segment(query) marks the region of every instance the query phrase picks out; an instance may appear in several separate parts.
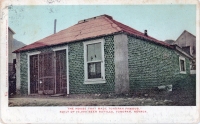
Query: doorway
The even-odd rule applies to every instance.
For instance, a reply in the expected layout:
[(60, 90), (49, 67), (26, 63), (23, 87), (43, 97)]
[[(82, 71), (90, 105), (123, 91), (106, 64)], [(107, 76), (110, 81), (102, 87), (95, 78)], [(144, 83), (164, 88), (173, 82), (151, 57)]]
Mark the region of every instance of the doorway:
[(67, 93), (67, 86), (66, 88), (67, 84), (66, 67), (66, 50), (60, 50), (55, 52), (56, 60), (56, 94), (65, 93)]
[(55, 91), (54, 86), (54, 74), (53, 57), (53, 52), (47, 52), (39, 54), (39, 94), (54, 94)]
[(67, 64), (66, 49), (62, 50), (60, 50), (49, 52), (45, 52), (38, 54), (34, 55), (30, 55), (29, 62), (30, 63), (29, 65), (30, 73), (29, 71), (30, 87), (30, 94), (67, 94)]
[(35, 94), (38, 93), (38, 55), (34, 55), (30, 56), (30, 76), (31, 74), (30, 79), (30, 92), (31, 94)]

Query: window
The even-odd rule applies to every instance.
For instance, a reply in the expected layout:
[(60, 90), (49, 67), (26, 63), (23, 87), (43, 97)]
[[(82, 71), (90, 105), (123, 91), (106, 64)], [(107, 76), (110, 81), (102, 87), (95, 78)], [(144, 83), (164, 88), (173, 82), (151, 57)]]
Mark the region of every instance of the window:
[(180, 73), (186, 74), (186, 69), (185, 58), (181, 57), (179, 57), (179, 63), (180, 69)]
[(104, 66), (104, 40), (102, 39), (98, 39), (100, 40), (96, 40), (85, 42), (84, 43), (84, 60), (85, 82), (83, 83), (88, 84), (101, 83), (105, 83)]

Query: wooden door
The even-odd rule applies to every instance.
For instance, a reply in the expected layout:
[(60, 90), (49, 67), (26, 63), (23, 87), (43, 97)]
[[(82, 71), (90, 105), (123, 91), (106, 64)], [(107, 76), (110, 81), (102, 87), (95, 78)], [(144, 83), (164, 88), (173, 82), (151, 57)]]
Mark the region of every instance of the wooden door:
[(67, 87), (66, 81), (67, 83), (66, 72), (66, 50), (59, 50), (61, 51), (56, 51), (55, 56), (56, 54), (56, 94), (65, 93), (67, 93), (67, 89), (66, 85)]
[(30, 56), (30, 94), (33, 94), (38, 93), (38, 55), (34, 55)]
[(53, 56), (53, 52), (49, 52), (51, 53), (43, 53), (39, 55), (39, 93), (42, 94), (42, 93), (45, 94), (53, 94), (55, 93), (54, 80), (54, 71)]

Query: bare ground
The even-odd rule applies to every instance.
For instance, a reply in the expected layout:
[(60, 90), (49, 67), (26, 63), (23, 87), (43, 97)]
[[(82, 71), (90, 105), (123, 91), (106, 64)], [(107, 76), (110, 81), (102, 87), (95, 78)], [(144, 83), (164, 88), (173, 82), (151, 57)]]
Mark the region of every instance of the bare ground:
[(42, 95), (22, 96), (12, 96), (9, 100), (9, 106), (61, 106), (195, 106), (196, 104), (196, 92), (191, 90), (189, 91), (181, 90), (177, 90), (179, 91), (165, 92), (154, 92), (142, 93), (126, 94), (122, 95), (108, 94), (74, 94), (63, 96), (56, 97), (52, 97), (48, 95)]
[(9, 101), (9, 106), (141, 106), (162, 105), (167, 105), (172, 103), (172, 101), (170, 100), (157, 100), (149, 98), (127, 98), (105, 99), (94, 99), (90, 98), (84, 99), (74, 99), (56, 98), (10, 98)]

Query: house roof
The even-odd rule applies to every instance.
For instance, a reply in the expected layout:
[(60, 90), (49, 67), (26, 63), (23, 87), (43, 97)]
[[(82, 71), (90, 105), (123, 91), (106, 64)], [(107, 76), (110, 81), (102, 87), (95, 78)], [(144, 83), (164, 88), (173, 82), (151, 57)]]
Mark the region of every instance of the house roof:
[(31, 44), (21, 48), (13, 52), (17, 52), (29, 50), (43, 47), (56, 45), (60, 44), (73, 42), (82, 40), (92, 38), (103, 36), (120, 33), (125, 33), (136, 36), (136, 37), (148, 40), (157, 44), (167, 47), (172, 48), (170, 45), (164, 42), (158, 40), (150, 36), (145, 36), (144, 33), (138, 31), (115, 20), (110, 16), (108, 15), (103, 15), (99, 16), (83, 20), (80, 21), (76, 24), (66, 29), (60, 31), (56, 33), (42, 39)]
[(177, 42), (177, 41), (180, 37), (186, 33), (190, 34), (191, 36), (196, 38), (197, 37), (186, 30), (185, 29), (177, 39), (175, 42)]

